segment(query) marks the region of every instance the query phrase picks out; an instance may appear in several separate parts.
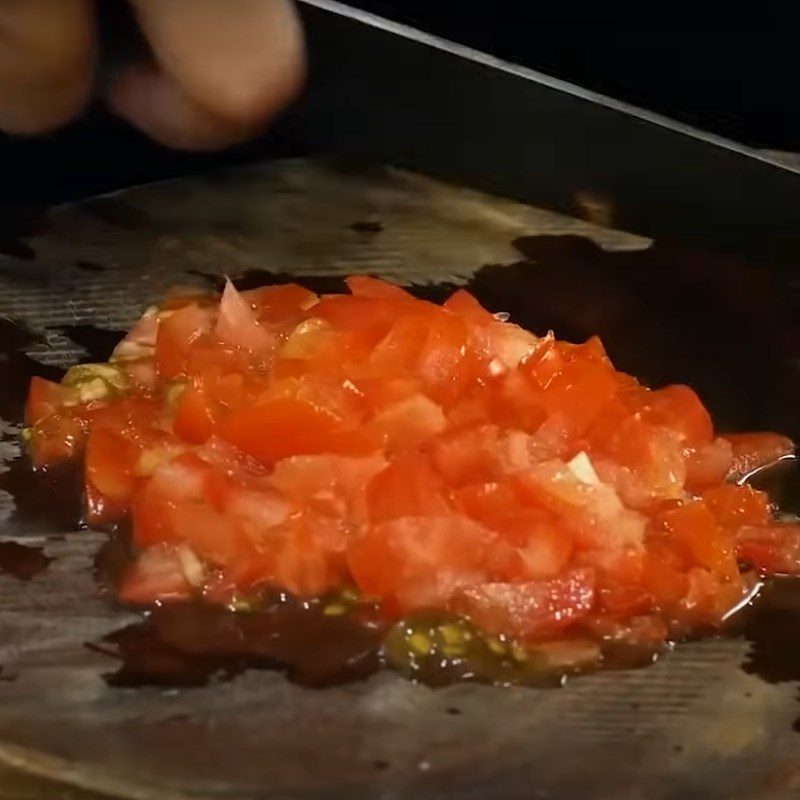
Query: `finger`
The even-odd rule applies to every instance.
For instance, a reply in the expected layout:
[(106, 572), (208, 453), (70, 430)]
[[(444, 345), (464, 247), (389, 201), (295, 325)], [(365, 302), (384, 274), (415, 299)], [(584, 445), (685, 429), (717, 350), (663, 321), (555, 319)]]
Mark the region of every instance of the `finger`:
[(89, 0), (0, 0), (0, 129), (13, 134), (33, 134), (53, 129), (66, 122), (78, 113), (85, 103), (91, 90), (94, 55), (93, 44), (93, 19)]
[(113, 111), (133, 123), (151, 137), (164, 144), (177, 149), (201, 151), (227, 147), (243, 140), (258, 131), (259, 125), (246, 126), (242, 120), (233, 123), (210, 112), (193, 101), (176, 81), (150, 65), (141, 64), (128, 67), (114, 85), (108, 101)]
[(110, 103), (117, 112), (163, 143), (187, 149), (212, 149), (246, 139), (266, 124), (298, 92), (304, 73), (304, 56), (301, 31), (294, 9), (288, 0), (132, 0), (141, 26), (152, 48), (158, 69), (133, 67), (124, 72), (111, 90)]

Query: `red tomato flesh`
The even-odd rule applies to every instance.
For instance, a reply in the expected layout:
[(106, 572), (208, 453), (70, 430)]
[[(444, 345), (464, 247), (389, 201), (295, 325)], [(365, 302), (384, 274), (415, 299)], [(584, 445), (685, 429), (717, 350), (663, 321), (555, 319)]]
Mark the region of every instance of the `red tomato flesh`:
[(730, 481), (794, 453), (791, 441), (775, 434), (740, 434), (718, 437), (701, 399), (687, 386), (671, 386), (652, 391), (614, 368), (598, 338), (576, 345), (529, 333), (485, 309), (466, 290), (458, 290), (441, 306), (417, 299), (404, 289), (369, 276), (348, 278), (349, 294), (318, 296), (298, 285), (269, 286), (241, 293), (228, 281), (222, 296), (177, 296), (144, 316), (116, 351), (124, 388), (96, 395), (38, 378), (32, 379), (26, 409), (30, 455), (38, 468), (83, 454), (88, 523), (107, 524), (129, 513), (138, 556), (119, 589), (122, 601), (138, 605), (197, 597), (222, 604), (265, 583), (302, 596), (319, 595), (353, 583), (391, 618), (425, 609), (463, 614), (488, 634), (567, 648), (586, 641), (592, 653), (606, 640), (655, 645), (700, 626), (718, 625), (753, 583), (741, 570), (800, 573), (800, 528), (775, 520), (767, 495)]

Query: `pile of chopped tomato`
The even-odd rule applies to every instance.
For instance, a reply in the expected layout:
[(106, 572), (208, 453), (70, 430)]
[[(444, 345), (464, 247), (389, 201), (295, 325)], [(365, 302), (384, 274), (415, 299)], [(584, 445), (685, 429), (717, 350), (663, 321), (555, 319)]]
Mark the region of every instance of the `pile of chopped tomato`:
[(130, 514), (137, 557), (120, 586), (122, 601), (144, 605), (198, 596), (226, 604), (269, 585), (306, 597), (354, 585), (394, 619), (425, 608), (462, 614), (483, 630), (530, 643), (573, 638), (656, 642), (697, 627), (717, 624), (748, 597), (759, 573), (800, 572), (800, 527), (775, 521), (766, 495), (730, 479), (792, 453), (791, 441), (769, 433), (716, 437), (709, 415), (693, 390), (681, 385), (652, 391), (613, 367), (597, 337), (579, 346), (532, 334), (492, 314), (461, 289), (440, 307), (376, 279), (360, 276), (348, 279), (349, 294), (318, 296), (297, 285), (269, 286), (240, 294), (229, 281), (222, 295), (177, 296), (146, 312), (107, 364), (74, 367), (60, 384), (33, 379), (27, 409), (30, 454), (37, 468), (80, 455), (85, 463), (86, 522), (99, 526)]

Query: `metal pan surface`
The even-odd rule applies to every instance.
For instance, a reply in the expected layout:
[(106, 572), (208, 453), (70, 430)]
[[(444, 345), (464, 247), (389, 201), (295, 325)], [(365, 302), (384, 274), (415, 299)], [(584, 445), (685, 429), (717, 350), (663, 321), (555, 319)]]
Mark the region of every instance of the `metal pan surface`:
[(400, 171), (297, 160), (149, 186), (53, 210), (28, 229), (4, 240), (0, 260), (0, 322), (5, 325), (0, 373), (6, 465), (0, 538), (38, 547), (53, 561), (30, 581), (0, 573), (0, 763), (118, 798), (395, 800), (572, 799), (680, 800), (726, 798), (783, 800), (800, 794), (800, 738), (792, 727), (798, 712), (793, 683), (767, 683), (753, 673), (753, 644), (736, 637), (683, 644), (651, 668), (583, 677), (555, 690), (499, 689), (465, 684), (432, 691), (386, 672), (361, 683), (318, 691), (296, 687), (274, 672), (248, 672), (233, 681), (179, 691), (112, 689), (101, 678), (114, 663), (84, 647), (129, 618), (96, 592), (92, 564), (101, 537), (53, 521), (58, 491), (22, 475), (12, 428), (28, 374), (102, 354), (142, 309), (174, 285), (206, 286), (211, 278), (225, 274), (269, 282), (271, 273), (332, 278), (356, 271), (377, 274), (430, 291), (437, 284), (467, 285), (489, 306), (538, 331), (551, 327), (568, 339), (600, 332), (617, 364), (657, 384), (683, 380), (696, 386), (726, 428), (772, 428), (799, 434), (796, 310), (800, 273), (676, 248)]

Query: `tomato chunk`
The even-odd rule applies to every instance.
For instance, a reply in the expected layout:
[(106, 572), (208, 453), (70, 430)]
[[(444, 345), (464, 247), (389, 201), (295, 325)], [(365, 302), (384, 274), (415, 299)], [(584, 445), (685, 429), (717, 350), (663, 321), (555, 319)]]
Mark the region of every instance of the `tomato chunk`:
[(800, 525), (785, 523), (772, 525), (744, 525), (738, 530), (736, 541), (738, 557), (743, 561), (772, 574), (800, 574)]
[(463, 588), (455, 594), (450, 604), (453, 609), (467, 616), (483, 629), (496, 634), (501, 634), (523, 639), (540, 639), (550, 637), (577, 622), (591, 610), (594, 604), (594, 575), (590, 569), (575, 569), (549, 581), (535, 581), (515, 584), (501, 583), (490, 583)]
[(353, 587), (391, 623), (462, 616), (438, 626), (443, 635), (476, 628), (491, 651), (496, 636), (532, 649), (538, 661), (576, 671), (600, 664), (609, 648), (626, 643), (653, 654), (669, 640), (721, 625), (753, 588), (756, 574), (800, 573), (800, 526), (778, 513), (767, 495), (746, 485), (748, 475), (794, 453), (791, 440), (770, 432), (718, 435), (700, 397), (686, 385), (651, 389), (615, 368), (598, 337), (575, 343), (559, 341), (553, 332), (530, 332), (488, 310), (464, 288), (438, 306), (375, 276), (348, 277), (346, 293), (318, 295), (294, 283), (240, 291), (228, 280), (222, 293), (179, 291), (146, 311), (115, 350), (110, 363), (71, 370), (64, 384), (33, 378), (27, 400), (25, 438), (33, 465), (43, 470), (64, 459), (82, 459), (87, 523), (98, 526), (130, 517), (134, 560), (118, 587), (121, 601), (138, 606), (189, 600), (226, 605), (263, 598), (266, 587), (309, 599), (340, 591), (348, 600), (318, 606), (335, 615), (347, 606)]
[(265, 464), (272, 464), (287, 456), (325, 452), (338, 452), (346, 448), (347, 441), (342, 434), (341, 420), (328, 411), (301, 400), (286, 398), (271, 401), (236, 411), (221, 422), (218, 432), (222, 438)]
[(747, 433), (743, 434), (727, 434), (723, 437), (729, 442), (732, 448), (733, 462), (728, 476), (735, 480), (740, 480), (745, 478), (750, 474), (781, 459), (792, 455), (795, 449), (794, 444), (789, 438), (772, 433)]

